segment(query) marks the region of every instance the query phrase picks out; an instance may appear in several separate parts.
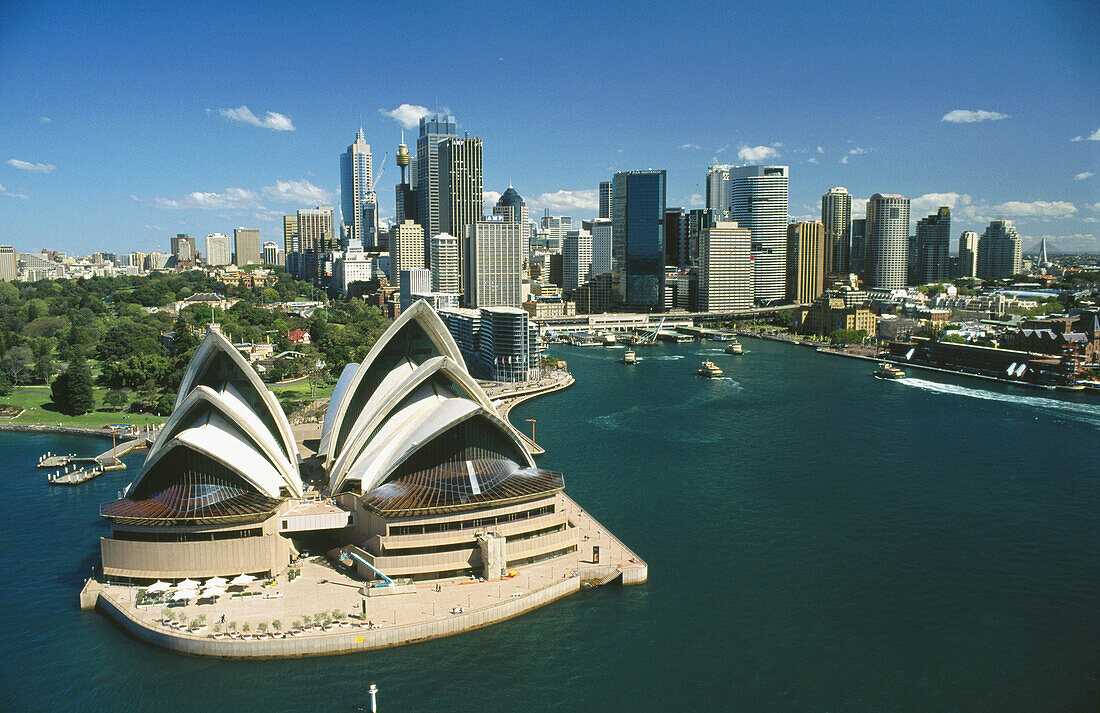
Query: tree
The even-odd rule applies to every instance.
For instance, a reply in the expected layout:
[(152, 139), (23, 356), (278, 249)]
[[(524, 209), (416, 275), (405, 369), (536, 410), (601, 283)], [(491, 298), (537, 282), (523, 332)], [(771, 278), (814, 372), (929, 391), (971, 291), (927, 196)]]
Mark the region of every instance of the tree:
[(862, 343), (866, 336), (866, 330), (837, 329), (830, 333), (829, 338), (830, 343), (836, 345), (857, 344)]
[[(12, 392), (12, 385), (5, 374), (0, 371), (0, 397), (4, 397), (9, 396)], [(0, 283), (1, 285), (6, 283)]]
[(53, 402), (61, 412), (72, 416), (81, 415), (92, 411), (95, 405), (91, 373), (83, 356), (78, 353), (69, 364), (66, 370), (55, 379), (51, 389)]
[(35, 357), (33, 372), (36, 380), (44, 384), (48, 384), (54, 373), (55, 369), (53, 357), (53, 340), (45, 338), (40, 338), (35, 340), (32, 346), (32, 351)]
[(0, 367), (11, 382), (16, 385), (30, 381), (32, 360), (34, 355), (30, 347), (22, 345), (8, 349), (0, 360)]
[(939, 340), (940, 342), (965, 344), (966, 342), (965, 338), (958, 334), (953, 333), (951, 334), (946, 334), (941, 336)]
[(166, 416), (170, 415), (174, 406), (175, 399), (175, 395), (168, 390), (159, 396), (154, 402), (152, 406), (152, 410), (155, 415)]
[(129, 398), (126, 393), (126, 392), (120, 389), (113, 389), (108, 391), (103, 400), (104, 405), (121, 410), (124, 407), (128, 404)]

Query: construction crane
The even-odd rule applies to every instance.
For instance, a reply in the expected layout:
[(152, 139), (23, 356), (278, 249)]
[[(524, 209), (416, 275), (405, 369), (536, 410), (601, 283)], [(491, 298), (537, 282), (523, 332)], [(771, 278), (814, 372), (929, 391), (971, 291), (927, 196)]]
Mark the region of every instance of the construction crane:
[(379, 170), (375, 177), (374, 181), (371, 187), (371, 192), (376, 192), (376, 187), (384, 171), (385, 162), (388, 157), (388, 151), (384, 156), (382, 161), (379, 166)]

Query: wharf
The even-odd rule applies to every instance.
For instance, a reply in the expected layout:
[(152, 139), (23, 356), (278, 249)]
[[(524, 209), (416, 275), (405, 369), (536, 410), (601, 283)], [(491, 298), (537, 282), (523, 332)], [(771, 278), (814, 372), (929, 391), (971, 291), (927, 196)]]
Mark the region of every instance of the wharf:
[[(137, 639), (180, 653), (232, 658), (270, 658), (336, 654), (384, 648), (437, 638), (480, 628), (523, 614), (592, 585), (618, 583), (625, 585), (645, 583), (649, 566), (563, 492), (557, 502), (578, 532), (579, 550), (573, 554), (518, 568), (518, 576), (494, 581), (461, 579), (416, 583), (411, 593), (381, 597), (363, 597), (363, 581), (332, 567), (322, 556), (298, 561), (302, 574), (290, 582), (285, 572), (276, 577), (274, 586), (249, 585), (259, 595), (249, 598), (220, 597), (216, 603), (189, 602), (169, 609), (176, 618), (206, 616), (206, 627), (194, 632), (165, 626), (163, 605), (137, 606), (138, 587), (87, 580), (80, 596), (81, 609), (97, 607)], [(237, 630), (257, 632), (261, 623), (270, 628), (277, 619), (284, 632), (317, 612), (344, 612), (345, 623), (281, 638), (213, 638), (212, 628), (216, 622), (234, 622)], [(600, 562), (591, 561), (592, 546), (600, 547)], [(375, 628), (359, 627), (370, 622)]]

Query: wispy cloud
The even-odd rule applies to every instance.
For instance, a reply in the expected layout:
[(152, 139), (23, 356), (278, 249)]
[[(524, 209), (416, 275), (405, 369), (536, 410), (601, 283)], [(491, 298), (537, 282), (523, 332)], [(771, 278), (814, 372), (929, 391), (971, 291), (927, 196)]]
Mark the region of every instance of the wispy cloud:
[(848, 155), (860, 155), (868, 153), (866, 150), (860, 147), (856, 147), (848, 151)]
[(263, 118), (257, 117), (247, 106), (243, 105), (234, 109), (220, 109), (219, 113), (226, 118), (259, 127), (279, 131), (293, 131), (295, 128), (290, 118), (283, 114), (270, 111), (266, 112)]
[(32, 163), (12, 158), (6, 162), (8, 165), (20, 170), (38, 173), (48, 174), (57, 169), (53, 164)]
[(158, 225), (145, 224), (144, 227), (145, 229), (157, 231), (163, 231), (168, 230)]
[(130, 195), (131, 199), (142, 204), (165, 210), (185, 210), (189, 209), (210, 210), (223, 210), (227, 209), (248, 210), (263, 207), (258, 204), (259, 196), (254, 192), (243, 188), (228, 187), (223, 193), (211, 192), (193, 192), (179, 198), (149, 197), (141, 197)]
[(689, 198), (689, 205), (694, 206), (702, 206), (704, 203), (704, 197), (699, 193), (692, 193)]
[(814, 157), (810, 157), (807, 161), (809, 163), (814, 164), (818, 164), (819, 160), (818, 159)]
[(548, 208), (554, 212), (566, 212), (577, 209), (587, 211), (596, 211), (599, 207), (598, 191), (594, 189), (584, 189), (580, 190), (561, 190), (551, 193), (543, 193), (532, 199), (531, 203), (539, 209)]
[(993, 213), (1007, 217), (1027, 217), (1060, 219), (1070, 217), (1077, 213), (1077, 208), (1071, 203), (1064, 201), (1033, 201), (1029, 202), (1017, 201), (1008, 201), (990, 207)]
[(1095, 174), (1090, 171), (1085, 171), (1075, 175), (1075, 180), (1080, 181), (1085, 180), (1094, 176)]
[(28, 200), (29, 196), (25, 194), (10, 192), (0, 183), (0, 194), (7, 197), (20, 199), (24, 200)]
[(1075, 137), (1070, 140), (1076, 142), (1085, 140), (1094, 141), (1100, 141), (1100, 128), (1099, 128), (1091, 134), (1087, 136), (1082, 136), (1080, 135)]
[(1009, 118), (1009, 115), (997, 112), (982, 110), (967, 110), (957, 109), (946, 113), (940, 121), (952, 123), (973, 123), (986, 121), (1001, 120)]
[(817, 153), (822, 154), (825, 152), (825, 151), (822, 146), (818, 145), (816, 148)]
[(311, 183), (306, 179), (295, 181), (276, 181), (275, 185), (262, 188), (263, 195), (280, 202), (287, 203), (319, 205), (331, 202), (332, 194), (328, 191)]
[(1045, 222), (1073, 217), (1078, 211), (1076, 206), (1066, 201), (1008, 201), (992, 205), (973, 199), (970, 195), (953, 192), (945, 193), (930, 193), (911, 199), (911, 216), (914, 221), (933, 212), (940, 206), (948, 206), (956, 218), (973, 222), (986, 222), (997, 219), (1015, 219), (1034, 220)]
[(779, 157), (779, 152), (772, 146), (767, 146), (763, 145), (752, 147), (745, 145), (741, 145), (738, 150), (738, 156), (739, 160), (751, 163), (758, 163), (767, 160)]
[(40, 123), (51, 123), (52, 121), (51, 117), (44, 116), (40, 119)]
[(429, 109), (423, 106), (404, 103), (391, 110), (379, 109), (379, 113), (390, 118), (395, 120), (407, 129), (415, 128), (418, 124), (420, 118), (430, 113)]
[(840, 159), (838, 163), (845, 164), (849, 164), (850, 162), (849, 156), (846, 155)]
[(681, 149), (702, 150), (703, 147), (697, 144), (693, 143), (685, 143), (681, 145)]

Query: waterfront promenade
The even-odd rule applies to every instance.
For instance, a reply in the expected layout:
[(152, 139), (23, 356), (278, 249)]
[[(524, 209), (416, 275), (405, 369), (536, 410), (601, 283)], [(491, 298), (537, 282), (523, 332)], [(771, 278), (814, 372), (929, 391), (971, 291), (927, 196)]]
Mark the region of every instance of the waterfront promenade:
[[(137, 597), (143, 587), (87, 581), (80, 597), (82, 608), (97, 607), (139, 640), (182, 653), (223, 657), (261, 658), (334, 654), (389, 647), (455, 634), (500, 622), (579, 591), (586, 584), (603, 584), (618, 580), (623, 584), (643, 584), (648, 578), (648, 565), (563, 492), (558, 497), (558, 507), (569, 514), (570, 525), (577, 528), (580, 546), (576, 554), (517, 569), (517, 576), (496, 581), (461, 579), (416, 584), (412, 592), (388, 594), (384, 588), (370, 590), (370, 596), (364, 596), (364, 582), (335, 568), (323, 555), (303, 559), (291, 566), (302, 573), (291, 582), (286, 571), (270, 587), (259, 581), (236, 589), (249, 594), (248, 598), (219, 597), (216, 602), (137, 606)], [(297, 624), (306, 625), (306, 617), (331, 616), (336, 612), (345, 622), (292, 635), (284, 634)], [(165, 610), (177, 621), (193, 623), (198, 616), (205, 616), (205, 627), (197, 631), (169, 627), (165, 622)], [(213, 638), (215, 625), (224, 633), (232, 623), (240, 638)], [(279, 620), (282, 637), (272, 638), (273, 622)], [(593, 546), (600, 548), (600, 562), (592, 560)], [(262, 623), (269, 632), (255, 638)], [(359, 627), (364, 622), (378, 628)]]

